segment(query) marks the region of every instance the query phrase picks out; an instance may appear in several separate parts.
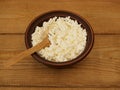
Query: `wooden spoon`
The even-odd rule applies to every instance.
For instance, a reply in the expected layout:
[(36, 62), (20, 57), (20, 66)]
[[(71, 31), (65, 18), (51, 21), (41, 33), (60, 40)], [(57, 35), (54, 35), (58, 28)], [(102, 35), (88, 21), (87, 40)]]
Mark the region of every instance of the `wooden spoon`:
[(10, 59), (9, 59), (7, 63), (5, 63), (4, 67), (11, 67), (9, 66), (13, 65), (27, 56), (32, 54), (37, 51), (42, 49), (43, 48), (44, 48), (50, 45), (50, 42), (48, 38), (48, 34), (43, 40), (43, 41), (38, 44), (37, 45), (26, 50), (22, 52), (14, 57)]

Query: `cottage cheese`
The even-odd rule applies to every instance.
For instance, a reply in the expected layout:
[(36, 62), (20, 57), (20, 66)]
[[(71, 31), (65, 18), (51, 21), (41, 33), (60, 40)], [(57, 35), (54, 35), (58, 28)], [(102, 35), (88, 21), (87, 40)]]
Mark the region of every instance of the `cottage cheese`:
[(40, 26), (36, 26), (35, 31), (32, 35), (32, 45), (34, 46), (42, 41), (44, 37), (43, 36), (44, 32), (49, 29), (49, 31), (48, 36), (51, 43), (52, 44), (48, 47), (46, 47), (37, 52), (40, 56), (45, 58), (46, 59), (50, 61), (57, 62), (63, 62), (71, 60), (75, 58), (81, 54), (84, 50), (86, 45), (86, 40), (87, 36), (86, 29), (83, 29), (81, 26), (81, 24), (78, 24), (78, 22), (74, 20), (72, 20), (69, 16), (67, 17), (54, 17), (49, 19), (49, 21), (45, 22), (43, 22), (43, 26), (39, 27)]

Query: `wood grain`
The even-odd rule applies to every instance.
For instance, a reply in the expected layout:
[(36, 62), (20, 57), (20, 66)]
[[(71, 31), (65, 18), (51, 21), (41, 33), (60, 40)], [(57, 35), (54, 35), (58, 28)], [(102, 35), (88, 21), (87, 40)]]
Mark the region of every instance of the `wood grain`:
[[(0, 86), (8, 85), (13, 86), (32, 86), (38, 86), (42, 87), (42, 86), (46, 87), (50, 86), (51, 87), (120, 87), (119, 82), (120, 84), (120, 66), (119, 68), (120, 60), (119, 62), (120, 58), (120, 35), (95, 35), (95, 42), (94, 47), (91, 53), (81, 62), (68, 68), (62, 69), (58, 69), (50, 68), (40, 63), (38, 63), (30, 56), (26, 58), (21, 62), (18, 63), (12, 67), (8, 69), (4, 69), (2, 66), (3, 62), (7, 62), (8, 58), (9, 58), (22, 51), (25, 49), (24, 42), (24, 35), (0, 35), (0, 42), (2, 45), (0, 51), (0, 77), (1, 83), (0, 81)], [(9, 37), (11, 37), (11, 41), (9, 41)], [(9, 47), (7, 46), (9, 43)]]
[[(0, 90), (49, 90), (86, 90), (120, 90), (120, 0), (56, 0), (4, 0), (0, 0)], [(8, 69), (3, 68), (3, 63), (7, 62), (9, 58), (10, 58), (26, 49), (24, 42), (24, 34), (27, 27), (30, 22), (37, 16), (51, 10), (66, 10), (71, 11), (86, 18), (91, 25), (92, 26), (95, 33), (95, 43), (93, 48), (90, 54), (82, 61), (68, 68), (62, 69), (57, 69), (48, 67), (40, 63), (39, 63), (30, 56), (27, 57), (22, 61), (16, 64), (12, 67)]]
[(42, 41), (35, 46), (25, 50), (23, 52), (19, 53), (8, 60), (8, 62), (7, 62), (3, 65), (7, 68), (8, 68), (13, 65), (20, 61), (24, 58), (36, 52), (37, 51), (38, 51), (46, 47), (50, 46), (50, 42), (48, 38), (48, 36), (47, 36), (42, 40), (44, 41)]
[(118, 0), (91, 0), (93, 1), (87, 0), (61, 0), (63, 1), (59, 0), (55, 1), (56, 0), (35, 0), (37, 1), (31, 0), (0, 0), (0, 33), (24, 33), (26, 28), (33, 18), (45, 12), (53, 10), (66, 10), (71, 11), (80, 15), (87, 19), (92, 26), (94, 30), (95, 33), (104, 34), (120, 34), (120, 29), (119, 31), (120, 25), (119, 26), (120, 16), (120, 1)]
[(0, 87), (1, 90), (22, 90), (20, 89), (25, 90), (120, 90), (120, 88), (49, 88), (51, 87), (47, 88), (42, 87), (44, 88), (40, 87), (22, 87), (24, 88), (16, 87)]

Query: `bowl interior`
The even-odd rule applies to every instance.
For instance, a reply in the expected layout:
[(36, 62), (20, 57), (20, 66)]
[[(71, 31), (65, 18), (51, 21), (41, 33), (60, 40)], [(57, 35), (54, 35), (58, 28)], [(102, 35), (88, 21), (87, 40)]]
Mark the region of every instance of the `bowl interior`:
[(83, 18), (80, 16), (70, 12), (66, 11), (51, 11), (53, 12), (48, 12), (37, 17), (30, 23), (26, 31), (25, 36), (25, 43), (27, 48), (28, 48), (32, 47), (31, 38), (31, 34), (34, 33), (36, 26), (42, 26), (43, 22), (46, 21), (47, 21), (51, 18), (56, 16), (57, 17), (65, 17), (70, 16), (71, 19), (76, 20), (77, 20), (78, 23), (82, 24), (82, 27), (86, 29), (87, 35), (87, 41), (86, 46), (82, 54), (81, 54), (76, 58), (72, 60), (65, 62), (55, 62), (49, 61), (41, 57), (36, 53), (32, 54), (33, 58), (34, 58), (38, 61), (51, 66), (63, 66), (67, 65), (72, 64), (83, 59), (90, 51), (93, 45), (94, 38), (92, 29), (88, 22)]

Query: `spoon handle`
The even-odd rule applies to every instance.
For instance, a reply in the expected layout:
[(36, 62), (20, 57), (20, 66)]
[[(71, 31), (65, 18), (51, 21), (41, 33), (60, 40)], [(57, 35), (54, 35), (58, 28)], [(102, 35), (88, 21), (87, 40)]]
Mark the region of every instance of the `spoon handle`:
[(50, 41), (49, 41), (48, 37), (47, 37), (43, 39), (43, 41), (35, 46), (28, 49), (24, 51), (12, 58), (8, 60), (7, 64), (6, 62), (4, 66), (7, 67), (11, 67), (9, 66), (13, 65), (27, 56), (32, 54), (37, 51), (42, 49), (43, 48), (44, 48), (50, 45)]

